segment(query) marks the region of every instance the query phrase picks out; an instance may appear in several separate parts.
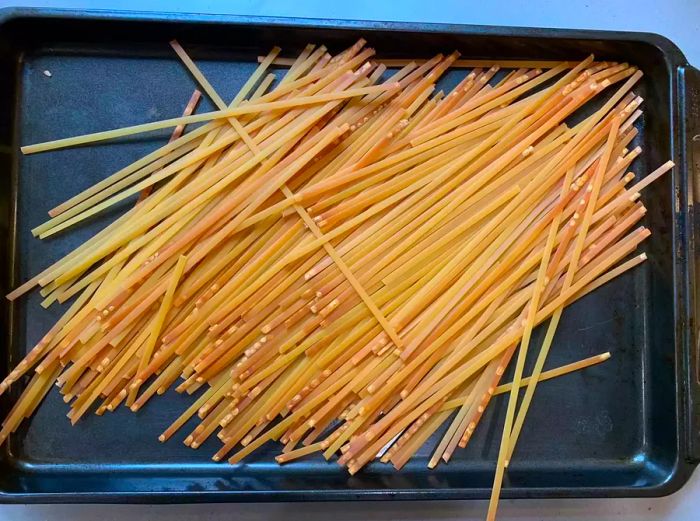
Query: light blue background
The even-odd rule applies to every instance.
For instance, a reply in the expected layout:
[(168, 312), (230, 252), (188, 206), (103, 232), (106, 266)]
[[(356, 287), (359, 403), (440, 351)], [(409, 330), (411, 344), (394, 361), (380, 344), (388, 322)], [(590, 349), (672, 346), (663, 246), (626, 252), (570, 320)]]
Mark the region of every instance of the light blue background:
[[(665, 35), (678, 45), (691, 63), (700, 66), (700, 0), (557, 0), (482, 0), (476, 1), (440, 0), (383, 1), (379, 0), (243, 0), (239, 1), (213, 0), (204, 1), (164, 0), (64, 0), (40, 2), (11, 2), (0, 0), (0, 7), (13, 5), (121, 10), (184, 12), (396, 21), (439, 22), (515, 26), (647, 31)], [(213, 521), (239, 519), (250, 521), (282, 518), (286, 521), (407, 520), (479, 520), (485, 518), (486, 504), (480, 501), (451, 502), (278, 504), (142, 506), (138, 505), (107, 506), (103, 505), (0, 506), (0, 521), (37, 521), (41, 520), (98, 521), (126, 520), (131, 521)], [(511, 500), (502, 502), (499, 520), (546, 521), (697, 521), (700, 517), (700, 473), (696, 472), (690, 482), (678, 493), (670, 497), (652, 500)]]

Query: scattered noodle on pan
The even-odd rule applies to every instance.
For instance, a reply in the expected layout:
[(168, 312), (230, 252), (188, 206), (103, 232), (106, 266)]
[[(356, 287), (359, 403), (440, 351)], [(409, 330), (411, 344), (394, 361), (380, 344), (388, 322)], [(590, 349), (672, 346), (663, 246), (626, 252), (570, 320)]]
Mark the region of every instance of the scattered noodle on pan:
[[(271, 439), (285, 445), (276, 461), (284, 463), (316, 453), (336, 458), (353, 474), (375, 458), (401, 468), (445, 421), (450, 424), (428, 464), (433, 468), (468, 443), (493, 395), (510, 394), (488, 519), (493, 519), (502, 482), (538, 382), (606, 361), (608, 352), (548, 371), (543, 370), (564, 307), (647, 259), (634, 251), (650, 232), (638, 223), (645, 213), (639, 192), (674, 166), (670, 161), (635, 184), (628, 169), (641, 150), (632, 146), (641, 99), (632, 90), (643, 74), (626, 63), (595, 62), (592, 56), (578, 62), (469, 62), (455, 53), (426, 60), (380, 62), (363, 40), (335, 55), (322, 46), (308, 45), (296, 59), (279, 59), (280, 49), (272, 49), (230, 104), (222, 99), (177, 41), (171, 46), (217, 111), (193, 115), (200, 94), (196, 91), (181, 118), (22, 147), (29, 154), (179, 125), (170, 142), (49, 211), (50, 218), (31, 232), (42, 238), (58, 234), (138, 193), (138, 202), (99, 234), (9, 294), (12, 300), (40, 285), (45, 305), (75, 299), (63, 316), (0, 385), (0, 394), (26, 374), (32, 378), (0, 429), (0, 444), (35, 410), (55, 381), (69, 406), (72, 424), (92, 409), (101, 415), (123, 404), (135, 411), (166, 390), (200, 395), (158, 438), (166, 442), (195, 415), (200, 423), (183, 441), (195, 449), (215, 434), (223, 445), (212, 458), (237, 463)], [(441, 92), (436, 82), (452, 67), (471, 68), (452, 91)], [(544, 345), (534, 350), (531, 330), (549, 320)], [(570, 117), (598, 97), (598, 108), (572, 126)], [(532, 376), (524, 376), (524, 361), (533, 350), (539, 352)], [(500, 382), (513, 357), (516, 361), (512, 385)], [(184, 124), (204, 123), (183, 133)], [(269, 68), (282, 65), (289, 69), (271, 73)], [(527, 389), (518, 407), (519, 388)]]

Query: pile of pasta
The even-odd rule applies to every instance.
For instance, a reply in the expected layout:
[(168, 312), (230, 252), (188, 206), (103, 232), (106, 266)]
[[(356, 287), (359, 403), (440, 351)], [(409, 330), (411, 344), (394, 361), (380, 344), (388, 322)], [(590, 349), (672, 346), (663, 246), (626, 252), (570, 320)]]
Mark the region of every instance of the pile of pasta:
[[(467, 445), (494, 394), (510, 393), (494, 485), (495, 502), (538, 382), (606, 360), (608, 352), (549, 371), (543, 370), (564, 306), (640, 264), (647, 257), (634, 251), (651, 232), (637, 224), (645, 213), (639, 192), (674, 166), (670, 161), (638, 181), (628, 169), (641, 150), (631, 146), (642, 101), (632, 90), (643, 74), (628, 63), (598, 62), (591, 56), (579, 62), (469, 62), (455, 53), (426, 60), (380, 62), (362, 40), (334, 56), (323, 46), (308, 45), (296, 59), (282, 59), (276, 47), (266, 56), (235, 98), (226, 104), (177, 41), (170, 44), (217, 110), (193, 115), (200, 93), (196, 90), (182, 117), (23, 147), (25, 155), (176, 126), (171, 141), (51, 210), (49, 220), (31, 231), (40, 238), (50, 237), (119, 204), (126, 211), (97, 235), (8, 295), (11, 300), (40, 285), (45, 305), (72, 301), (66, 312), (1, 384), (0, 393), (26, 374), (31, 379), (2, 426), (0, 444), (34, 411), (55, 382), (60, 387), (72, 424), (93, 409), (99, 416), (124, 404), (134, 412), (169, 389), (198, 396), (159, 438), (165, 442), (195, 415), (200, 422), (183, 440), (194, 449), (215, 434), (223, 444), (212, 458), (236, 463), (272, 439), (281, 442), (280, 464), (318, 452), (355, 472), (377, 458), (400, 469), (445, 421), (450, 423), (428, 464), (431, 468)], [(437, 81), (453, 68), (466, 69), (462, 80), (449, 92), (438, 91)], [(536, 355), (531, 347), (532, 328), (548, 320), (548, 329)], [(525, 379), (523, 371), (527, 353), (537, 357), (533, 373)], [(513, 383), (501, 385), (501, 377), (514, 358)], [(570, 125), (572, 114), (591, 114)], [(598, 97), (597, 109), (582, 108)]]

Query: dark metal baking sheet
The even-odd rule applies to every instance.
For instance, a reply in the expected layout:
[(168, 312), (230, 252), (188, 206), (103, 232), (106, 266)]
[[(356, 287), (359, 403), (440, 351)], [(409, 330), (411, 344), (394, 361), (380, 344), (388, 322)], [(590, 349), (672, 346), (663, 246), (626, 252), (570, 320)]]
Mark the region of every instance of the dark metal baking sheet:
[[(566, 311), (548, 365), (554, 366), (607, 350), (614, 354), (607, 363), (548, 382), (539, 388), (504, 488), (505, 497), (646, 496), (668, 494), (686, 482), (698, 456), (694, 363), (694, 251), (691, 185), (693, 114), (698, 115), (697, 79), (677, 47), (659, 36), (643, 34), (339, 21), (11, 10), (0, 13), (0, 222), (7, 246), (2, 257), (2, 291), (32, 275), (79, 244), (115, 216), (116, 212), (48, 241), (35, 240), (28, 231), (44, 220), (47, 209), (156, 147), (166, 139), (166, 132), (93, 146), (20, 157), (18, 145), (178, 115), (195, 85), (166, 44), (174, 36), (184, 44), (220, 93), (232, 96), (255, 66), (256, 56), (277, 44), (290, 56), (309, 42), (322, 42), (337, 51), (363, 35), (383, 57), (423, 57), (457, 48), (465, 58), (578, 59), (593, 51), (600, 59), (625, 60), (641, 66), (646, 77), (636, 91), (646, 99), (637, 141), (646, 151), (633, 167), (642, 174), (671, 157), (679, 167), (643, 195), (649, 211), (645, 223), (654, 233), (644, 246), (650, 261), (577, 302)], [(428, 443), (402, 471), (374, 463), (352, 478), (336, 464), (316, 456), (280, 467), (273, 461), (278, 447), (269, 444), (238, 465), (215, 464), (208, 459), (218, 446), (214, 439), (194, 452), (181, 444), (187, 428), (167, 444), (159, 444), (156, 437), (191, 400), (173, 392), (152, 401), (137, 415), (123, 409), (100, 418), (89, 415), (72, 429), (64, 415), (68, 409), (54, 390), (31, 420), (26, 422), (0, 451), (0, 501), (26, 502), (311, 500), (413, 498), (484, 498), (491, 484), (504, 401), (496, 399), (467, 449), (459, 451), (450, 463), (428, 472), (426, 462), (433, 444)], [(59, 309), (42, 310), (36, 293), (12, 305), (2, 300), (1, 377), (59, 316)], [(6, 412), (22, 388), (18, 386), (0, 400), (0, 416)], [(444, 82), (454, 83), (462, 72), (455, 71)]]

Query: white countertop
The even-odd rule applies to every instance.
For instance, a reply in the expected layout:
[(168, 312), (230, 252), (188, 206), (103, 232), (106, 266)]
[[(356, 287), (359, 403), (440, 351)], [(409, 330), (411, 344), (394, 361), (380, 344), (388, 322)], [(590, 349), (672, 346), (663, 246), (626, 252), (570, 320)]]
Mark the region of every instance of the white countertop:
[[(394, 21), (441, 22), (495, 25), (643, 31), (660, 33), (676, 43), (691, 63), (700, 66), (700, 0), (639, 0), (632, 2), (621, 0), (525, 0), (476, 1), (443, 0), (435, 4), (425, 0), (362, 0), (344, 1), (322, 0), (188, 0), (61, 0), (37, 2), (0, 0), (0, 8), (12, 5), (125, 10), (184, 12)], [(78, 521), (142, 521), (215, 521), (241, 518), (251, 521), (283, 518), (287, 521), (327, 521), (331, 515), (333, 521), (385, 519), (415, 521), (426, 519), (441, 520), (459, 519), (464, 521), (483, 519), (487, 508), (485, 501), (447, 501), (443, 502), (326, 503), (304, 504), (171, 505), (167, 506), (135, 505), (68, 505), (0, 506), (0, 521), (51, 521), (55, 520)], [(684, 489), (669, 497), (657, 499), (555, 500), (503, 500), (499, 513), (500, 520), (534, 521), (538, 520), (559, 521), (695, 521), (700, 518), (697, 505), (700, 494), (700, 474), (696, 472)]]

